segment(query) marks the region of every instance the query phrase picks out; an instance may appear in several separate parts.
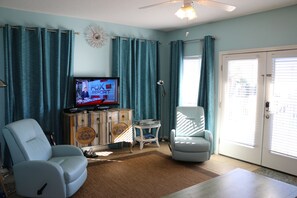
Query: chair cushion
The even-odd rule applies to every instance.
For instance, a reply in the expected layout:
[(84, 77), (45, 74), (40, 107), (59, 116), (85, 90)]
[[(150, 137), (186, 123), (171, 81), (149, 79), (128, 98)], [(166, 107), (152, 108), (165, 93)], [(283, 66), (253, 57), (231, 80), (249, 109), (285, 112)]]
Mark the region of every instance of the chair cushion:
[(198, 106), (196, 107), (186, 107), (178, 106), (176, 110), (176, 120), (176, 136), (179, 137), (186, 137), (184, 136), (191, 137), (199, 137), (204, 136), (205, 124), (204, 112), (203, 108)]
[(208, 141), (202, 137), (175, 137), (174, 144), (175, 150), (183, 152), (206, 152), (210, 151), (210, 142)]
[(64, 176), (65, 182), (66, 184), (71, 183), (71, 182), (76, 180), (77, 178), (81, 176), (86, 169), (87, 165), (87, 159), (83, 156), (68, 156), (66, 157), (55, 157), (50, 159), (49, 161), (57, 163), (61, 166), (64, 172)]
[[(29, 160), (47, 160), (51, 157), (52, 153), (51, 147), (45, 135), (37, 121), (32, 119), (23, 119), (6, 125), (5, 129), (6, 133), (11, 133), (16, 143), (17, 144), (10, 148), (10, 153), (14, 153), (18, 150), (20, 150), (22, 154), (22, 159)], [(22, 160), (17, 159), (16, 160), (17, 156), (12, 156), (13, 162), (15, 164)]]

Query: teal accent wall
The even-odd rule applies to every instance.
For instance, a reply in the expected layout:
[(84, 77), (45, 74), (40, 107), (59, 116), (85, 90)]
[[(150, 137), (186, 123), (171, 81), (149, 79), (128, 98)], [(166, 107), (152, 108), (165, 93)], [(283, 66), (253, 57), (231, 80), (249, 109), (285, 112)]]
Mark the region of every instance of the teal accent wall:
[[(185, 40), (200, 39), (207, 35), (213, 35), (216, 39), (215, 43), (216, 85), (216, 91), (217, 93), (218, 77), (219, 52), (224, 51), (257, 48), (262, 48), (289, 45), (297, 45), (297, 6), (291, 6), (289, 7), (265, 12), (212, 23), (205, 24), (170, 32), (164, 32), (153, 30), (102, 22), (69, 17), (30, 12), (4, 8), (0, 8), (0, 25), (9, 24), (13, 25), (36, 26), (52, 28), (71, 29), (81, 34), (75, 36), (74, 69), (75, 76), (109, 76), (111, 72), (111, 40), (109, 39), (104, 47), (100, 48), (91, 48), (85, 41), (83, 33), (86, 27), (91, 24), (96, 24), (102, 27), (108, 34), (131, 37), (158, 40), (162, 43), (160, 46), (160, 55), (161, 77), (164, 81), (167, 94), (163, 99), (164, 108), (163, 117), (165, 121), (162, 126), (162, 130), (169, 133), (168, 122), (169, 116), (168, 112), (169, 98), (169, 71), (170, 67), (169, 63), (170, 49), (169, 42), (175, 40)], [(201, 55), (201, 42), (196, 43), (187, 43), (185, 46), (185, 56)], [(3, 124), (2, 120), (4, 116), (3, 97), (3, 88), (0, 92), (0, 127), (2, 128)], [(0, 48), (0, 78), (3, 76), (3, 70), (1, 62), (3, 53)], [(4, 43), (1, 39), (0, 46)], [(188, 37), (184, 36), (189, 32)]]
[(85, 40), (84, 33), (87, 26), (94, 24), (98, 25), (110, 36), (122, 36), (158, 40), (162, 40), (165, 34), (159, 31), (128, 26), (83, 19), (61, 16), (52, 15), (48, 14), (36, 13), (18, 10), (4, 8), (0, 8), (0, 25), (8, 24), (13, 25), (34, 26), (52, 28), (71, 29), (81, 34), (75, 36), (74, 59), (74, 76), (110, 76), (111, 72), (110, 68), (111, 62), (111, 39), (109, 36), (105, 44), (102, 48), (92, 48)]
[[(224, 51), (248, 49), (293, 45), (297, 45), (297, 5), (279, 9), (260, 13), (212, 23), (197, 26), (180, 30), (169, 32), (166, 37), (164, 42), (167, 43), (174, 40), (186, 40), (201, 39), (206, 35), (211, 35), (216, 38), (215, 43), (215, 79), (216, 103), (218, 106), (218, 84), (219, 62), (219, 52)], [(192, 43), (185, 43), (185, 56), (201, 55), (202, 47), (202, 42)], [(169, 105), (169, 99), (166, 97), (165, 106), (166, 111), (165, 114), (169, 115), (168, 111)], [(169, 57), (163, 68), (165, 71), (169, 71)], [(165, 82), (169, 82), (169, 73), (164, 73)], [(186, 38), (186, 32), (189, 32), (188, 36)], [(169, 50), (168, 46), (167, 52)]]

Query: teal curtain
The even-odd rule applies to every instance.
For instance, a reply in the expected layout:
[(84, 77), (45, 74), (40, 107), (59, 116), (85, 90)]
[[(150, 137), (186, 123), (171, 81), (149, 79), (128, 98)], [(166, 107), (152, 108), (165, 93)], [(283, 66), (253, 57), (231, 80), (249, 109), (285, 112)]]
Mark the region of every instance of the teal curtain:
[(63, 109), (70, 105), (72, 96), (68, 94), (71, 92), (73, 73), (73, 31), (49, 30), (42, 28), (26, 28), (21, 26), (17, 27), (12, 27), (5, 24), (4, 31), (4, 50), (5, 78), (9, 86), (6, 89), (6, 123), (26, 118), (35, 118), (45, 131), (50, 131), (54, 132), (54, 136), (57, 143), (62, 143), (62, 129), (61, 114)]
[(202, 106), (204, 108), (205, 114), (205, 127), (213, 133), (213, 134), (215, 140), (215, 125), (214, 98), (214, 41), (214, 37), (210, 36), (205, 36), (204, 39), (202, 58), (201, 67), (201, 72), (199, 89), (198, 100), (198, 106)]
[(120, 108), (130, 108), (134, 110), (133, 116), (135, 120), (148, 119), (154, 119), (159, 118), (158, 105), (159, 105), (157, 84), (159, 61), (159, 42), (141, 39), (117, 37), (112, 40), (112, 76), (120, 78)]
[(170, 99), (169, 114), (169, 126), (168, 137), (170, 137), (170, 130), (175, 128), (176, 126), (176, 107), (178, 106), (179, 102), (179, 96), (180, 86), (179, 88), (181, 78), (183, 65), (184, 49), (184, 45), (183, 41), (179, 40), (177, 41), (172, 41), (170, 44), (170, 96), (169, 101)]

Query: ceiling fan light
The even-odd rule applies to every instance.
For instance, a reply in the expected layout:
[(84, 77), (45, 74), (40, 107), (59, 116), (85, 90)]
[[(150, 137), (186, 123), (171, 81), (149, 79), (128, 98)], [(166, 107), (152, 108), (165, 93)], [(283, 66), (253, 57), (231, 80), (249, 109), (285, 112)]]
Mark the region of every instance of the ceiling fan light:
[(235, 10), (237, 8), (234, 6), (228, 6), (226, 10), (226, 11), (231, 12)]
[(186, 15), (182, 8), (180, 8), (180, 10), (179, 8), (175, 14), (178, 18), (183, 19), (187, 16)]
[(188, 18), (190, 20), (191, 20), (197, 17), (196, 13), (194, 9), (191, 5), (187, 6), (184, 6), (179, 9), (175, 14), (175, 15), (181, 19)]

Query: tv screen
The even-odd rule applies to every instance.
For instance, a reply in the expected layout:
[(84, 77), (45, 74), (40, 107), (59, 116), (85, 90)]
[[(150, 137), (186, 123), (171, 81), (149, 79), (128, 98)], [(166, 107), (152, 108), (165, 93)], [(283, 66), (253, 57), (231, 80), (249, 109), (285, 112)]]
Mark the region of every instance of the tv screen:
[(75, 92), (75, 106), (78, 107), (97, 106), (114, 105), (118, 105), (119, 103), (119, 78), (115, 77), (76, 77), (74, 78)]

